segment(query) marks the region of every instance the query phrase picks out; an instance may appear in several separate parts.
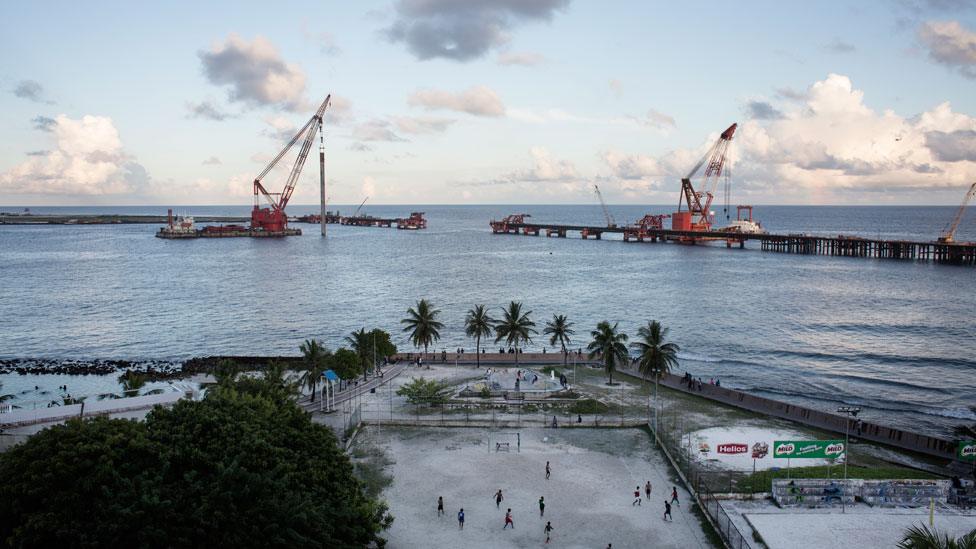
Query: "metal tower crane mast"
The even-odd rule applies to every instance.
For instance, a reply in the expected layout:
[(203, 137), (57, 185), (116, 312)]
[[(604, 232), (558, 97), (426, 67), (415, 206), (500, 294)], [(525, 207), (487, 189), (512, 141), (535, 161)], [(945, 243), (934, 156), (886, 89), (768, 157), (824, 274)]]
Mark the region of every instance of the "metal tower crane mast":
[(942, 243), (953, 243), (954, 239), (955, 233), (964, 215), (967, 206), (969, 202), (976, 194), (976, 181), (968, 189), (958, 210), (950, 222), (943, 231), (938, 241)]
[[(252, 228), (270, 231), (280, 231), (287, 228), (287, 219), (284, 209), (288, 203), (293, 193), (306, 159), (315, 139), (316, 132), (321, 132), (324, 113), (330, 103), (331, 95), (328, 95), (322, 103), (316, 112), (255, 179), (253, 183), (254, 195), (254, 205), (251, 222)], [(277, 165), (300, 139), (302, 143), (297, 158), (288, 175), (283, 190), (279, 193), (269, 193), (261, 182)], [(268, 203), (269, 207), (260, 208), (259, 203), (261, 195)]]
[(359, 206), (357, 208), (354, 213), (352, 217), (357, 217), (362, 209), (364, 205), (369, 198), (369, 196), (366, 196)]
[[(706, 231), (711, 229), (711, 222), (710, 209), (718, 182), (723, 174), (727, 175), (727, 170), (723, 171), (727, 164), (727, 153), (738, 124), (734, 123), (725, 130), (702, 158), (693, 168), (686, 177), (681, 180), (682, 184), (681, 195), (679, 199), (678, 212), (681, 212), (682, 204), (686, 205), (691, 217), (689, 230)], [(696, 191), (690, 180), (705, 166), (701, 190)]]
[(594, 185), (595, 192), (598, 198), (603, 211), (604, 216), (605, 216), (608, 228), (615, 228), (616, 224), (615, 220), (609, 211), (603, 198), (598, 186)]

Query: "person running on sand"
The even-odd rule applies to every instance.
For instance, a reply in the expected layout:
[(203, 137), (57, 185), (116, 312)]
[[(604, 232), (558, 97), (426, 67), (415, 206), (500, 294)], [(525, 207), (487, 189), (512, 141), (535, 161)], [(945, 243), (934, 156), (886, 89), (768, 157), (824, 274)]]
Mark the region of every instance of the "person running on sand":
[(544, 516), (544, 512), (545, 506), (544, 497), (540, 497), (539, 501), (540, 517)]
[(641, 503), (640, 490), (640, 486), (636, 486), (634, 493), (634, 501), (632, 502), (632, 506), (635, 505), (640, 505)]
[(546, 462), (545, 471), (545, 476), (546, 480), (549, 480), (550, 478), (551, 471), (550, 466), (550, 462), (548, 461)]
[(437, 512), (438, 516), (442, 516), (444, 513), (444, 507), (442, 495), (438, 497), (437, 508)]
[(502, 529), (506, 529), (510, 524), (513, 530), (514, 528), (514, 523), (512, 515), (511, 509), (509, 508), (506, 513), (505, 518), (505, 523)]
[(501, 488), (495, 493), (496, 508), (500, 508), (500, 504), (503, 499), (504, 499)]
[(546, 533), (546, 538), (545, 542), (547, 545), (550, 541), (551, 533), (553, 529), (552, 525), (551, 527), (551, 522), (547, 521), (547, 523), (544, 529), (545, 535)]
[(667, 521), (669, 520), (673, 522), (671, 503), (666, 500), (665, 501), (665, 510), (663, 520)]
[(645, 485), (645, 491), (646, 499), (650, 499), (652, 488), (651, 482), (648, 480)]
[(459, 511), (457, 516), (459, 525), (459, 529), (463, 529), (465, 517), (464, 509), (462, 507)]
[(671, 499), (671, 503), (674, 503), (680, 506), (680, 503), (678, 497), (678, 493), (676, 487), (673, 486), (672, 494)]

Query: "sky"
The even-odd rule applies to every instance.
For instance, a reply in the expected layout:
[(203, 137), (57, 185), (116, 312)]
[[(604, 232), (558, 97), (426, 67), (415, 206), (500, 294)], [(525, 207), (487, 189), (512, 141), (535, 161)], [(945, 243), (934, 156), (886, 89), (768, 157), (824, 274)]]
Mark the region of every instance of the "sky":
[[(14, 2), (0, 2), (0, 205), (251, 204), (253, 180), (331, 93), (324, 126), (330, 204), (357, 204), (368, 195), (371, 204), (593, 204), (597, 184), (608, 203), (676, 204), (681, 181), (728, 125), (739, 124), (730, 148), (731, 202), (759, 204), (957, 204), (976, 175), (976, 0), (673, 2), (566, 0), (397, 0), (373, 2)], [(317, 204), (318, 165), (313, 150), (291, 203)], [(272, 191), (282, 187), (293, 153), (263, 180)]]

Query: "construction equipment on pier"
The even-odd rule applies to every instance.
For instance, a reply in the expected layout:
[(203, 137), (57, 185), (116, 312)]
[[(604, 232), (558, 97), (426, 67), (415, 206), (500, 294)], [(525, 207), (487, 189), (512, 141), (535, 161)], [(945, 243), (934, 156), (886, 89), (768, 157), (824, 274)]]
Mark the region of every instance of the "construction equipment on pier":
[(937, 241), (941, 243), (953, 243), (955, 238), (955, 234), (958, 227), (963, 218), (966, 209), (969, 202), (976, 194), (976, 181), (968, 189), (958, 210), (951, 221), (942, 232)]
[(360, 212), (368, 199), (370, 198), (367, 195), (357, 208), (354, 213), (351, 217), (359, 217)]
[[(672, 230), (679, 231), (711, 231), (713, 219), (710, 209), (718, 183), (722, 176), (729, 177), (729, 170), (723, 170), (727, 163), (727, 152), (738, 124), (732, 123), (719, 137), (709, 150), (693, 168), (686, 177), (681, 180), (682, 185), (677, 212), (672, 215)], [(703, 166), (705, 166), (704, 177), (698, 191), (694, 187), (691, 181)], [(682, 205), (687, 205), (687, 211), (682, 211)]]
[[(316, 112), (257, 177), (253, 180), (254, 205), (251, 217), (251, 230), (278, 234), (287, 230), (287, 217), (285, 209), (292, 195), (317, 132), (321, 133), (324, 114), (330, 103), (331, 95), (327, 96)], [(297, 157), (285, 181), (283, 189), (280, 193), (269, 193), (262, 181), (292, 148), (298, 141), (302, 141)], [(259, 203), (262, 196), (267, 202), (269, 206), (261, 208)]]
[(603, 213), (605, 217), (608, 228), (616, 228), (616, 221), (610, 213), (605, 202), (598, 186), (594, 184), (595, 192), (599, 200)]

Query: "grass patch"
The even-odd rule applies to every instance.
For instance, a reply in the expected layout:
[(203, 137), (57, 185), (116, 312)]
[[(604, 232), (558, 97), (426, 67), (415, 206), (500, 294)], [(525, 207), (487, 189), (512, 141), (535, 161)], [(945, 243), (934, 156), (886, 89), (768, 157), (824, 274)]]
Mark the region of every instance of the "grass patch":
[(376, 446), (364, 444), (356, 447), (351, 453), (354, 460), (354, 473), (363, 483), (365, 492), (371, 497), (378, 497), (384, 489), (392, 484), (393, 476), (386, 473), (386, 468), (395, 463), (386, 453), (383, 449)]
[[(871, 480), (902, 479), (937, 479), (942, 477), (924, 471), (894, 466), (880, 466), (864, 467), (851, 465), (848, 469), (848, 478)], [(737, 482), (738, 491), (749, 493), (771, 491), (772, 479), (787, 478), (787, 469), (781, 469), (776, 471), (768, 470), (747, 475)], [(789, 469), (789, 477), (793, 478), (842, 479), (844, 474), (844, 465), (835, 465), (831, 467), (825, 466), (797, 467)], [(830, 473), (828, 478), (828, 468)]]
[(608, 405), (595, 399), (587, 398), (578, 401), (569, 406), (568, 410), (570, 413), (581, 414), (601, 414), (606, 413), (611, 409)]

